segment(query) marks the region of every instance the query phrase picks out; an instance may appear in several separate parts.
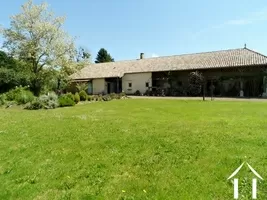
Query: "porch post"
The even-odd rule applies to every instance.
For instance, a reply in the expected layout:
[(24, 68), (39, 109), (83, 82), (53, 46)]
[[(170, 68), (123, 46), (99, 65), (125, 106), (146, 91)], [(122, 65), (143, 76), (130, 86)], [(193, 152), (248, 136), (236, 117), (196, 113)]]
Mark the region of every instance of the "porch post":
[(119, 92), (119, 78), (117, 76), (117, 95)]
[(240, 79), (240, 97), (244, 97), (243, 86), (243, 81), (241, 77)]
[(206, 87), (206, 81), (204, 77), (203, 82), (203, 101), (205, 101)]
[(262, 97), (267, 97), (267, 76), (264, 76), (263, 79), (263, 92)]

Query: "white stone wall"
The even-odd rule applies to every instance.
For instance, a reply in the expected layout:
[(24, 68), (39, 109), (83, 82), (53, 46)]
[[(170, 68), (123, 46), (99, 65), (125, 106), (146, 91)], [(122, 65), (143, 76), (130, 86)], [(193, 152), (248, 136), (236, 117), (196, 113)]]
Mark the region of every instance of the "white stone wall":
[[(129, 74), (125, 74), (122, 78), (122, 90), (127, 94), (134, 94), (138, 89), (142, 94), (145, 93), (148, 88), (146, 87), (146, 83), (148, 83), (150, 88), (152, 85), (152, 73), (148, 72), (150, 73), (141, 73)], [(130, 86), (129, 84), (131, 84), (131, 88)]]
[(105, 79), (103, 78), (101, 79), (93, 79), (93, 94), (98, 94), (103, 92), (106, 93), (106, 86)]

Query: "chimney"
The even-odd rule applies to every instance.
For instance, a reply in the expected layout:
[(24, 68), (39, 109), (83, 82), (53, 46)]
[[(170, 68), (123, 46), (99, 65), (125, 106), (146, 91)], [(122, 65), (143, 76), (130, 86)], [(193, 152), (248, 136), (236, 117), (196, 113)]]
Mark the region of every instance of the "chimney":
[(144, 53), (140, 53), (140, 59), (144, 59)]

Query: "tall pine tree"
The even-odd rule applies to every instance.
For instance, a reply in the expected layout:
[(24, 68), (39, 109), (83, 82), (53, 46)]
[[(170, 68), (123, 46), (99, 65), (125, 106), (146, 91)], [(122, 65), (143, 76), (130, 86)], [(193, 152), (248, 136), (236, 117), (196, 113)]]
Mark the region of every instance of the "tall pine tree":
[(110, 62), (114, 62), (114, 60), (108, 52), (103, 48), (101, 48), (98, 53), (96, 58), (95, 63), (101, 63)]

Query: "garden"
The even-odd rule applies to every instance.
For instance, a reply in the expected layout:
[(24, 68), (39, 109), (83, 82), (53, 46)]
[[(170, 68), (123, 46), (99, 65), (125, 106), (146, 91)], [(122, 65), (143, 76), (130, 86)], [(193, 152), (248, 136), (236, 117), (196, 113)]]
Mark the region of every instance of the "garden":
[(119, 99), (126, 98), (126, 95), (124, 93), (116, 94), (115, 93), (103, 95), (102, 94), (96, 95), (88, 95), (85, 90), (81, 90), (74, 94), (69, 92), (67, 93), (57, 94), (53, 91), (46, 93), (48, 94), (43, 94), (38, 97), (34, 96), (34, 95), (29, 89), (29, 87), (24, 87), (20, 86), (14, 88), (7, 92), (0, 95), (0, 106), (4, 106), (8, 108), (12, 106), (17, 105), (25, 109), (31, 110), (46, 109), (54, 109), (58, 107), (63, 107), (74, 106), (80, 102), (90, 102), (105, 101), (109, 101), (115, 99)]

